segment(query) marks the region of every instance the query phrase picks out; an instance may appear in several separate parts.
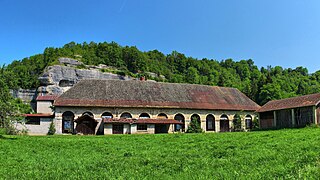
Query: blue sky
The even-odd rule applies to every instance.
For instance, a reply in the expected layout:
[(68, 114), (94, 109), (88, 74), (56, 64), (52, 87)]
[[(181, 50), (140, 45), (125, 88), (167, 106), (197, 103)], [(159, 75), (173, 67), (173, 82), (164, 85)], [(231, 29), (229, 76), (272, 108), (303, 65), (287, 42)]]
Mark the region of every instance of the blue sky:
[(275, 66), (279, 65), (286, 68), (300, 66), (307, 67), (310, 73), (320, 70), (320, 9), (320, 0), (314, 0), (63, 0), (0, 0), (0, 64), (6, 64), (35, 54), (42, 53), (46, 47), (60, 47), (69, 42), (74, 41), (78, 43), (94, 41), (99, 42), (105, 41), (109, 42), (114, 41), (122, 45), (135, 45), (141, 50), (146, 51), (156, 49), (166, 54), (170, 53), (174, 50), (196, 58), (206, 58), (220, 60), (230, 58), (235, 60), (252, 59), (259, 67), (268, 65)]

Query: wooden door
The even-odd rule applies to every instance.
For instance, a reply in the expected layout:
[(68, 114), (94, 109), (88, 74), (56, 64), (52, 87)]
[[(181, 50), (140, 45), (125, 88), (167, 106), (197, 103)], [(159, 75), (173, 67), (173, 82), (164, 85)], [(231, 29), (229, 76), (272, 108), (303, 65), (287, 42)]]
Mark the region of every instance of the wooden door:
[(76, 126), (76, 129), (77, 133), (81, 133), (85, 135), (95, 134), (95, 129), (91, 127), (87, 124), (83, 123), (79, 124)]
[(123, 124), (113, 124), (112, 127), (112, 133), (115, 134), (123, 134), (123, 130), (124, 126)]

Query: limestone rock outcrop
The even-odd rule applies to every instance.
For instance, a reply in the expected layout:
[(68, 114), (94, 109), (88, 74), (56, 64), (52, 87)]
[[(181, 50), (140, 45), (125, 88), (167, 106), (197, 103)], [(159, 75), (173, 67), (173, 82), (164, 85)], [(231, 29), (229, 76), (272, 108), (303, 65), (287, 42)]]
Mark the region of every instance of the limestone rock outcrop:
[[(85, 66), (80, 62), (76, 60), (68, 58), (59, 58), (59, 62), (65, 65), (56, 65), (47, 67), (43, 75), (39, 77), (40, 82), (41, 86), (38, 89), (38, 93), (49, 94), (55, 94), (60, 95), (82, 79), (112, 79), (129, 80), (133, 78), (127, 76), (123, 76), (115, 74), (102, 72), (101, 70), (106, 68), (106, 65), (94, 66)], [(78, 69), (77, 66), (82, 65), (87, 69)]]

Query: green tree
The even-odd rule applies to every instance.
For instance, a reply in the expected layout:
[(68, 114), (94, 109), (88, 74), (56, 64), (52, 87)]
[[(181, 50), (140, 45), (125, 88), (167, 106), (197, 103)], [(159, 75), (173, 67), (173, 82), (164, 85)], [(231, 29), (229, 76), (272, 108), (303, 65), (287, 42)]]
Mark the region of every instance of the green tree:
[(187, 133), (201, 133), (203, 132), (203, 128), (202, 130), (201, 126), (199, 122), (199, 119), (195, 118), (197, 117), (192, 117), (191, 121), (186, 132)]
[(193, 67), (189, 67), (187, 71), (186, 77), (184, 78), (186, 78), (186, 82), (193, 84), (199, 84), (200, 82), (198, 71), (197, 69)]
[(47, 135), (54, 135), (56, 131), (55, 125), (53, 121), (51, 121), (48, 131)]

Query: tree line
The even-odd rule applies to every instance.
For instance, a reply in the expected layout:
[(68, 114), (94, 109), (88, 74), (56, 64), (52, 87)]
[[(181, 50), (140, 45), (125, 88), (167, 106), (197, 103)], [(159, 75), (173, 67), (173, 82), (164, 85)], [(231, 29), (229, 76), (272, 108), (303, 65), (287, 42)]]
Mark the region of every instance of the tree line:
[(79, 43), (71, 42), (59, 48), (50, 47), (46, 48), (42, 54), (38, 54), (21, 60), (15, 60), (10, 64), (2, 68), (3, 73), (1, 81), (10, 89), (21, 88), (35, 88), (39, 86), (38, 78), (47, 66), (57, 64), (58, 57), (68, 57), (77, 59), (87, 65), (96, 65), (103, 64), (114, 67), (126, 73), (137, 74), (148, 76), (147, 72), (152, 72), (158, 75), (164, 75), (166, 79), (156, 78), (154, 80), (161, 81), (179, 83), (187, 83), (231, 87), (237, 88), (257, 103), (262, 105), (270, 100), (290, 97), (320, 92), (320, 71), (310, 74), (307, 69), (303, 67), (289, 68), (286, 69), (279, 66), (272, 67), (272, 66), (258, 68), (252, 59), (236, 61), (229, 59), (220, 61), (205, 58), (200, 60), (192, 57), (188, 57), (182, 53), (175, 51), (167, 55), (157, 50), (143, 52), (134, 46), (121, 46), (115, 42), (107, 43), (108, 42), (98, 43), (93, 42), (87, 43)]

